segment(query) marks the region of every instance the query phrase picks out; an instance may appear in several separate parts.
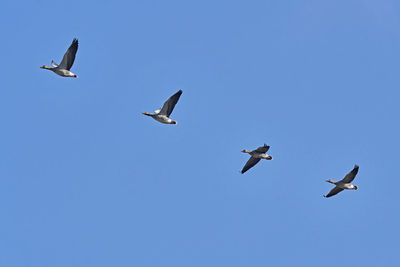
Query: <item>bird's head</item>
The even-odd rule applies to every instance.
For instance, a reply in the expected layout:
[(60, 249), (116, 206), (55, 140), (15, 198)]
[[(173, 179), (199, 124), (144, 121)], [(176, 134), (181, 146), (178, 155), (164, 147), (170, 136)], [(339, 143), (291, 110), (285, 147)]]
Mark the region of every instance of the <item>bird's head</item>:
[(246, 149), (242, 150), (241, 152), (245, 153), (249, 153), (252, 152)]
[(268, 155), (267, 160), (272, 160), (274, 158), (272, 156)]
[(175, 124), (176, 126), (177, 122), (177, 121), (172, 120), (171, 123), (171, 124)]
[(75, 73), (73, 76), (73, 77), (77, 78), (78, 77)]
[(354, 190), (357, 190), (359, 188), (356, 186), (354, 186)]
[(329, 179), (327, 180), (326, 181), (326, 182), (334, 184), (336, 184), (336, 182), (330, 179)]
[(40, 66), (40, 68), (45, 69), (50, 69), (50, 67), (45, 65), (41, 65), (43, 66)]

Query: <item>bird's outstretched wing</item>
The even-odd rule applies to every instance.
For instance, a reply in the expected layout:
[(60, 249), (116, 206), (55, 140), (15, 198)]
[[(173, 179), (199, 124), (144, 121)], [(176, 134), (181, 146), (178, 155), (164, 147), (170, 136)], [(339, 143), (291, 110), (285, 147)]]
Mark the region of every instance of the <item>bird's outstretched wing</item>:
[(64, 56), (60, 64), (59, 63), (59, 68), (63, 69), (70, 70), (74, 62), (76, 53), (77, 53), (78, 47), (78, 40), (75, 38), (74, 38), (71, 45), (70, 46), (64, 55)]
[(265, 153), (269, 150), (270, 146), (267, 146), (265, 143), (264, 146), (260, 147), (255, 150), (255, 152), (261, 153)]
[(354, 179), (358, 172), (359, 168), (359, 166), (357, 165), (355, 165), (352, 171), (349, 172), (341, 181), (341, 182), (346, 183), (351, 183)]
[(336, 186), (337, 187), (335, 187), (326, 195), (324, 197), (328, 198), (337, 194), (342, 191), (343, 191), (343, 189)]
[(169, 98), (164, 104), (160, 112), (158, 113), (161, 115), (165, 115), (168, 117), (169, 117), (173, 110), (180, 97), (182, 93), (182, 90), (179, 90), (179, 91)]
[(250, 157), (250, 158), (246, 163), (242, 170), (241, 171), (242, 175), (244, 173), (255, 165), (260, 161), (260, 158)]

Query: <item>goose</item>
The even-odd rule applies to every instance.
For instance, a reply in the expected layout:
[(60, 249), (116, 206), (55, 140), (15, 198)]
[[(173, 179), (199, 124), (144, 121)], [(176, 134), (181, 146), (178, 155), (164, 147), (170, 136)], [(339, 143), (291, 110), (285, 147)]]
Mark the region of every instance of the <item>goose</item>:
[(142, 114), (146, 115), (151, 117), (159, 122), (166, 124), (177, 124), (177, 121), (173, 120), (169, 118), (172, 112), (182, 93), (182, 90), (179, 90), (178, 92), (173, 95), (166, 101), (161, 109), (157, 110), (152, 114), (148, 112), (143, 112)]
[(264, 145), (252, 151), (244, 149), (241, 152), (250, 154), (251, 157), (250, 158), (246, 163), (241, 172), (243, 174), (248, 170), (258, 163), (261, 159), (271, 160), (273, 159), (272, 156), (266, 154), (270, 147), (265, 144)]
[(351, 171), (341, 180), (337, 182), (331, 180), (329, 179), (325, 181), (336, 185), (335, 186), (327, 195), (324, 195), (324, 197), (328, 198), (337, 194), (345, 189), (356, 190), (358, 189), (358, 187), (354, 185), (351, 184), (358, 172), (359, 168), (359, 166), (357, 165), (355, 165), (352, 171)]
[(52, 66), (51, 67), (46, 65), (41, 66), (40, 68), (50, 70), (59, 75), (65, 77), (78, 77), (78, 76), (70, 71), (71, 68), (74, 62), (76, 53), (78, 49), (78, 39), (74, 38), (71, 45), (70, 46), (64, 55), (62, 60), (60, 64), (58, 65), (52, 60), (51, 64)]

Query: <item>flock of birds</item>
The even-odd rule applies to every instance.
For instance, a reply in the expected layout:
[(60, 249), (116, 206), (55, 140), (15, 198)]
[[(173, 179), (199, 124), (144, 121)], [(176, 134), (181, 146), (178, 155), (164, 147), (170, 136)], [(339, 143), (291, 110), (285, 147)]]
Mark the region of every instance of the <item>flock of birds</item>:
[[(50, 66), (44, 65), (39, 68), (41, 68), (50, 70), (59, 75), (65, 77), (79, 77), (70, 71), (75, 59), (78, 48), (78, 40), (75, 38), (63, 57), (62, 61), (59, 65), (52, 61)], [(160, 123), (169, 124), (177, 124), (177, 121), (171, 119), (170, 116), (174, 108), (182, 94), (182, 90), (179, 90), (166, 101), (161, 109), (154, 111), (155, 113), (143, 112), (143, 114), (151, 117)], [(330, 180), (325, 181), (336, 185), (327, 195), (323, 196), (327, 198), (337, 194), (345, 189), (352, 190), (358, 190), (357, 186), (351, 184), (358, 172), (359, 166), (355, 165), (352, 171), (351, 171), (341, 180), (336, 182), (329, 179)], [(243, 174), (258, 163), (261, 159), (272, 160), (272, 156), (266, 154), (271, 146), (265, 144), (252, 151), (246, 149), (241, 151), (250, 155), (249, 159), (241, 171), (242, 175)]]

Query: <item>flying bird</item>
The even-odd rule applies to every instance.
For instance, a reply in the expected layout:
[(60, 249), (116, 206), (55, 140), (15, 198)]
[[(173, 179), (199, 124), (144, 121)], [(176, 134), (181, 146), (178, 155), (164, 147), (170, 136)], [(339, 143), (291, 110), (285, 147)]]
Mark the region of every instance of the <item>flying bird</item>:
[(356, 186), (351, 184), (358, 172), (359, 168), (359, 166), (357, 165), (355, 165), (352, 171), (351, 171), (341, 180), (337, 182), (331, 180), (329, 179), (325, 181), (336, 185), (335, 186), (327, 195), (325, 195), (323, 196), (327, 198), (333, 196), (344, 190), (345, 189), (356, 190), (359, 188)]
[(272, 156), (266, 154), (270, 147), (265, 144), (263, 145), (265, 146), (260, 147), (255, 150), (252, 151), (244, 149), (241, 152), (250, 154), (251, 157), (250, 158), (246, 163), (242, 170), (241, 171), (242, 175), (244, 173), (255, 165), (262, 159), (271, 160), (273, 159)]
[(64, 56), (60, 64), (58, 65), (52, 60), (51, 64), (52, 66), (51, 67), (46, 65), (41, 66), (40, 68), (50, 70), (59, 75), (65, 77), (78, 77), (78, 76), (70, 71), (71, 68), (74, 62), (76, 53), (77, 53), (78, 47), (78, 39), (74, 38), (71, 45), (70, 46), (64, 55)]
[(173, 95), (166, 101), (161, 109), (157, 110), (152, 114), (148, 112), (143, 112), (142, 114), (146, 115), (151, 117), (159, 122), (167, 124), (177, 124), (177, 121), (173, 120), (169, 118), (182, 93), (182, 90), (179, 90), (178, 92)]

